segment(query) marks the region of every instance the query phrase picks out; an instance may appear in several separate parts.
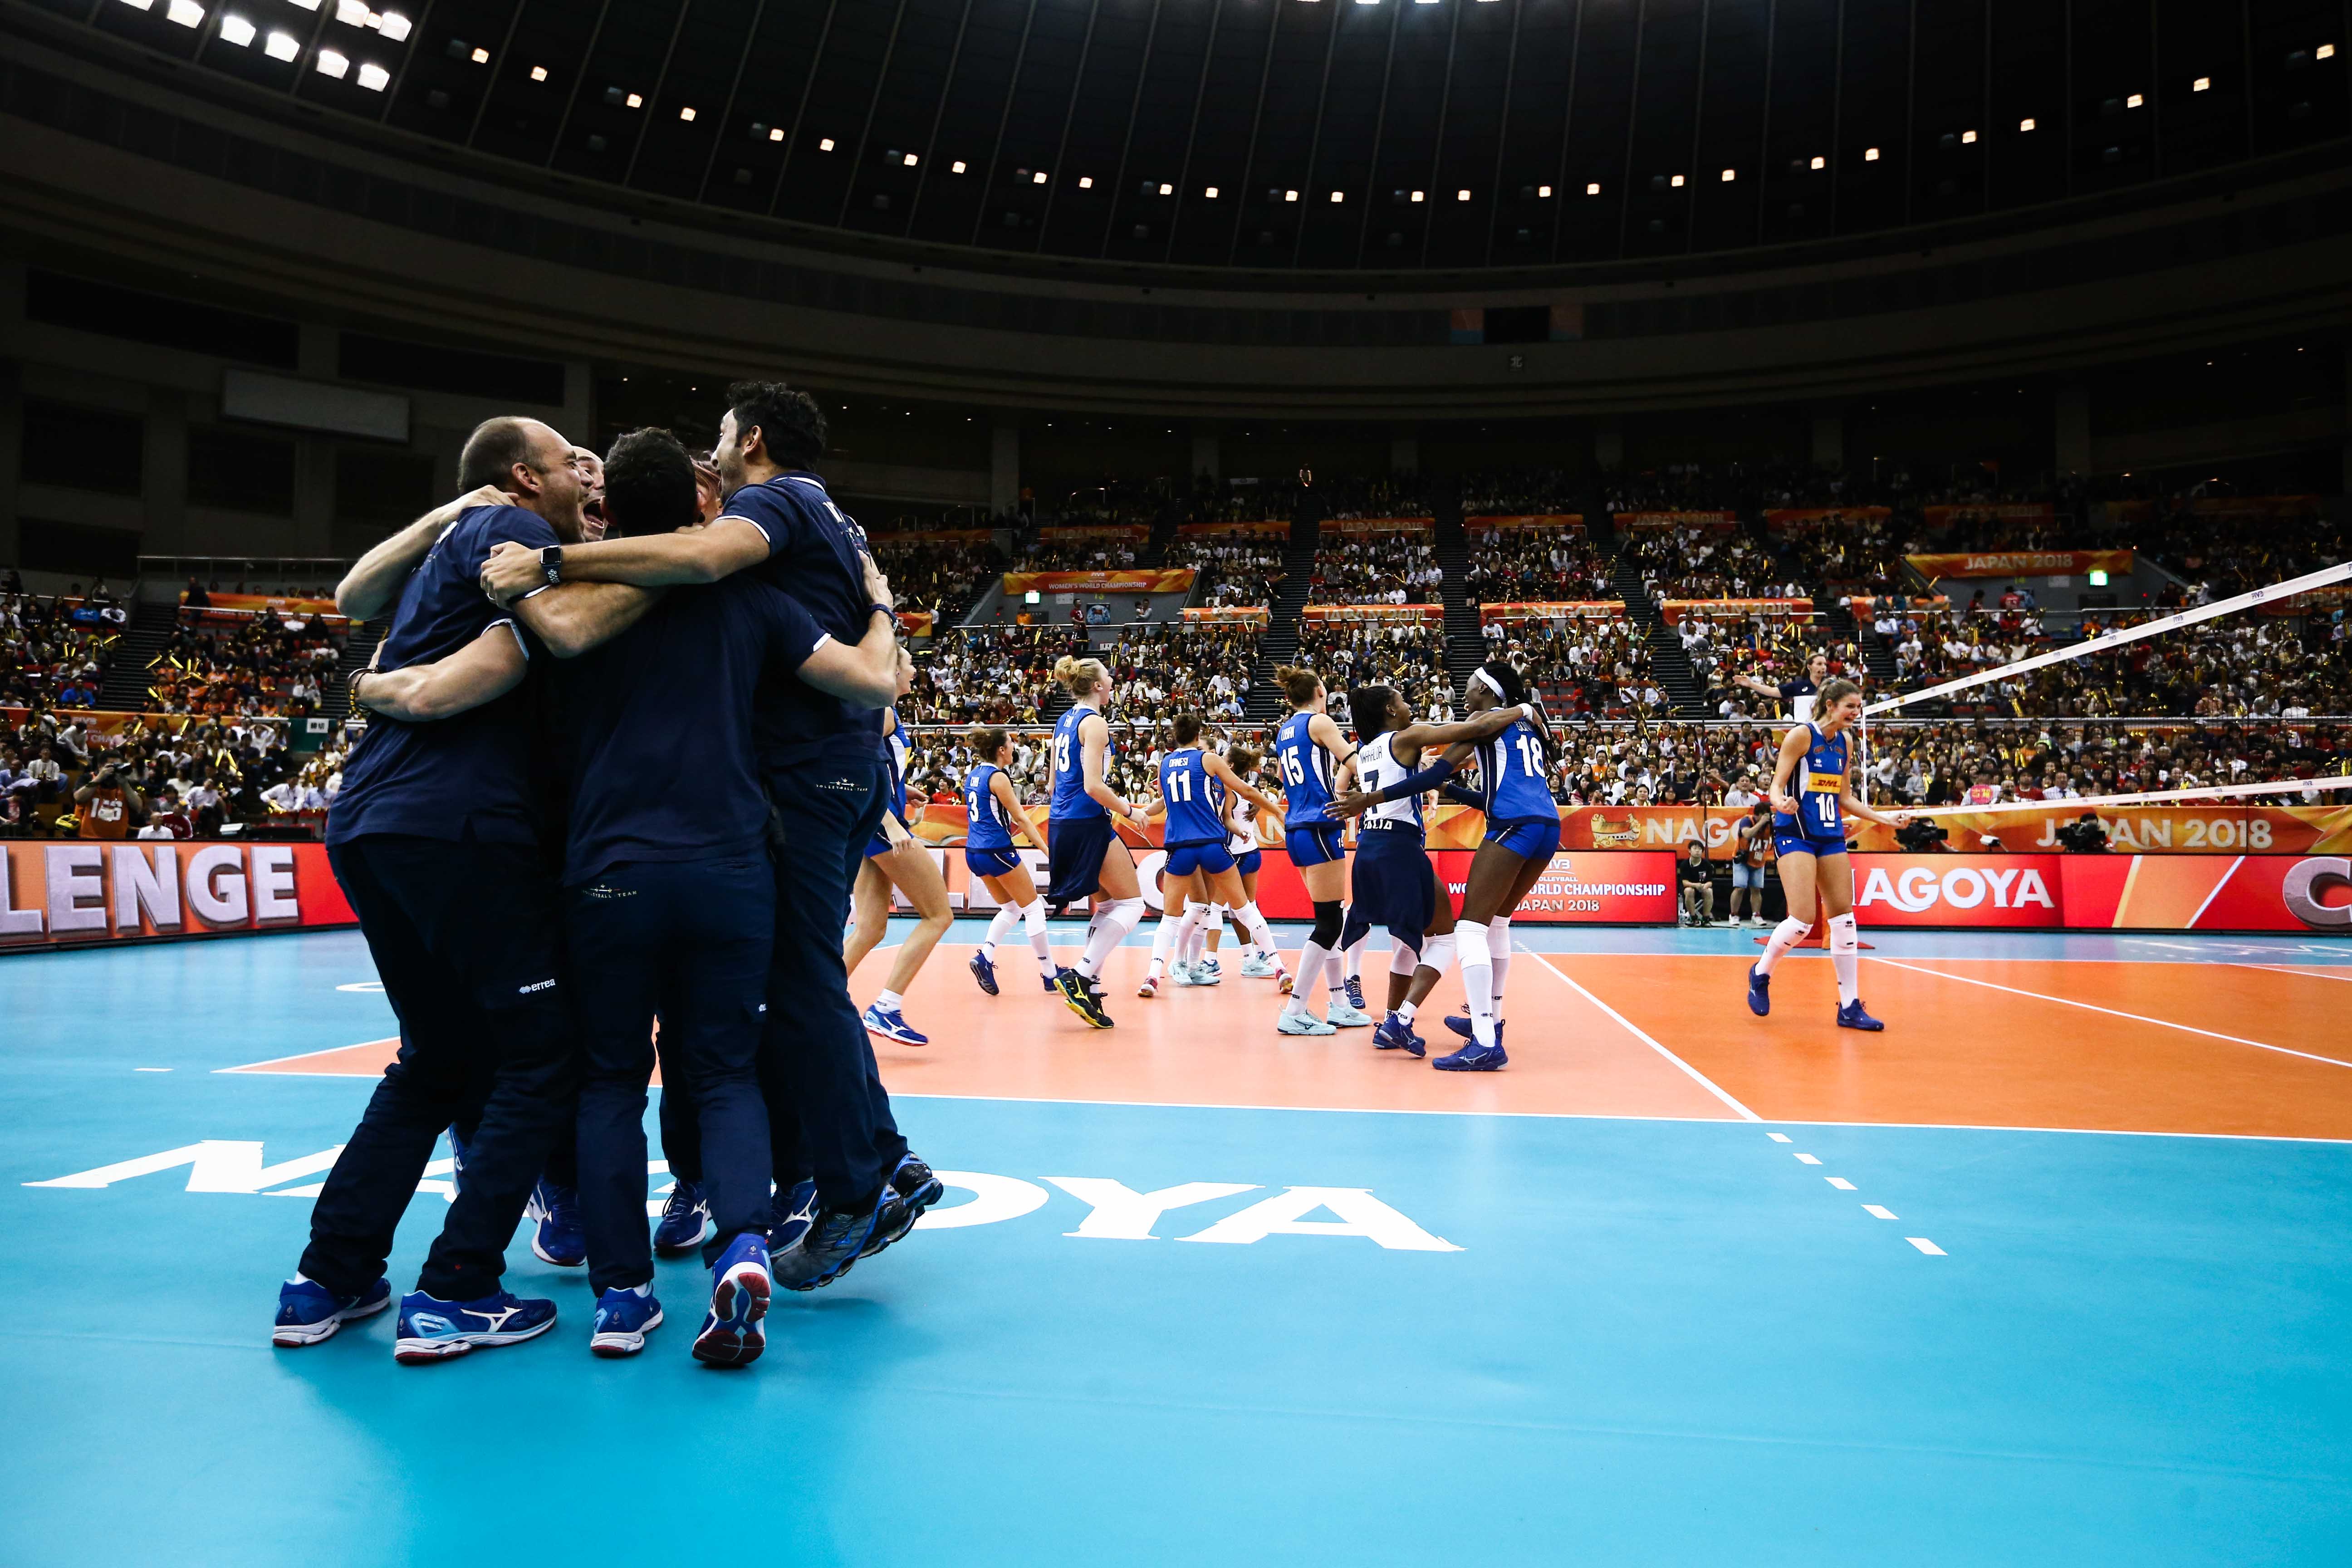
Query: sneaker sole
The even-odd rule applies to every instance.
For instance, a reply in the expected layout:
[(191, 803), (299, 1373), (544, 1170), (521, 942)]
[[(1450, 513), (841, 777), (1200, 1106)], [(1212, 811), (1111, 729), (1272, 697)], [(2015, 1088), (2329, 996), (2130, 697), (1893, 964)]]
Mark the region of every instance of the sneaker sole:
[(556, 1320), (551, 1316), (543, 1324), (518, 1332), (479, 1333), (429, 1340), (403, 1339), (395, 1341), (394, 1360), (401, 1364), (424, 1364), (457, 1358), (479, 1348), (495, 1348), (535, 1339), (551, 1329)]
[(593, 1354), (608, 1359), (618, 1359), (640, 1353), (645, 1349), (646, 1334), (663, 1323), (663, 1313), (658, 1310), (639, 1330), (632, 1331), (608, 1331), (593, 1334), (589, 1347)]
[(1507, 1059), (1478, 1063), (1458, 1063), (1449, 1064), (1442, 1059), (1431, 1062), (1432, 1067), (1436, 1070), (1454, 1072), (1486, 1072), (1498, 1070), (1507, 1065)]
[(866, 1032), (878, 1037), (910, 1047), (926, 1047), (929, 1043), (928, 1037), (897, 1033), (869, 1022), (865, 1025)]
[(1113, 1026), (1111, 1020), (1097, 1012), (1057, 984), (1052, 988), (1069, 1009), (1087, 1023), (1090, 1027), (1107, 1029)]
[(718, 1282), (709, 1309), (712, 1320), (698, 1338), (690, 1352), (696, 1360), (716, 1366), (745, 1366), (759, 1359), (764, 1350), (764, 1333), (757, 1326), (768, 1313), (772, 1285), (766, 1271), (756, 1267), (740, 1265)]
[[(879, 1215), (878, 1203), (877, 1210), (866, 1217), (866, 1229), (853, 1247), (847, 1248), (838, 1262), (824, 1272), (802, 1281), (794, 1282), (781, 1280), (775, 1281), (795, 1291), (805, 1292), (826, 1287), (841, 1279), (866, 1255), (866, 1248), (872, 1240)], [(800, 1255), (807, 1255), (803, 1247)]]
[(535, 1233), (530, 1245), (532, 1254), (545, 1263), (561, 1268), (579, 1268), (584, 1266), (585, 1258), (584, 1250), (579, 1257), (564, 1258), (553, 1255), (543, 1248)]
[(911, 1194), (902, 1194), (900, 1200), (906, 1217), (886, 1235), (878, 1234), (870, 1239), (861, 1258), (871, 1257), (906, 1237), (924, 1213), (944, 1195), (944, 1184), (935, 1176)]
[(272, 1344), (284, 1348), (300, 1348), (321, 1342), (334, 1336), (347, 1323), (373, 1316), (392, 1306), (392, 1299), (388, 1294), (384, 1299), (374, 1303), (338, 1310), (334, 1315), (320, 1323), (304, 1325), (281, 1325), (273, 1329)]
[(667, 1258), (681, 1257), (696, 1251), (707, 1242), (715, 1232), (715, 1224), (706, 1217), (699, 1232), (691, 1239), (682, 1242), (666, 1243), (656, 1239), (652, 1247), (657, 1256)]
[(1286, 1027), (1278, 1020), (1276, 1026), (1277, 1032), (1283, 1035), (1295, 1037), (1309, 1037), (1337, 1034), (1337, 1028), (1319, 1019), (1315, 1021), (1317, 1026)]

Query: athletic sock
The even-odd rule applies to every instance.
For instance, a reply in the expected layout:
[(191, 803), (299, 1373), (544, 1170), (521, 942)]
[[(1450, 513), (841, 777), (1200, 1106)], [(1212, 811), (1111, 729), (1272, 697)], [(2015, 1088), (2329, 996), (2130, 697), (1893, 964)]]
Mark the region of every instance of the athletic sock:
[(1361, 979), (1361, 954), (1369, 942), (1369, 926), (1365, 932), (1345, 949), (1345, 977), (1351, 979)]
[(894, 1012), (901, 1009), (903, 1003), (903, 994), (885, 988), (877, 996), (874, 1006), (884, 1012)]
[(1322, 947), (1309, 939), (1303, 943), (1297, 974), (1286, 1011), (1294, 1014), (1310, 1014), (1308, 999), (1327, 961), (1333, 956), (1329, 950)]
[(1858, 984), (1859, 940), (1856, 917), (1850, 913), (1830, 917), (1828, 923), (1828, 936), (1842, 1005), (1851, 1005), (1859, 1000)]
[(1182, 921), (1164, 910), (1155, 931), (1148, 973), (1152, 979), (1161, 975), (1171, 953), (1175, 952)]
[(1111, 900), (1103, 911), (1102, 923), (1090, 936), (1076, 969), (1087, 979), (1097, 978), (1109, 954), (1138, 924), (1146, 910), (1145, 900), (1139, 897)]
[(1484, 922), (1458, 921), (1454, 931), (1475, 1046), (1490, 1048), (1496, 1044), (1493, 1010), (1493, 980), (1492, 963), (1487, 943), (1487, 927)]
[(1504, 1015), (1504, 1003), (1512, 954), (1509, 917), (1506, 914), (1488, 922), (1488, 945), (1492, 972), (1492, 1013), (1499, 1024)]
[(1050, 980), (1056, 972), (1057, 966), (1052, 955), (1046, 913), (1043, 899), (1039, 897), (1018, 911), (1024, 923), (1029, 942), (1045, 977)]
[(999, 905), (990, 922), (980, 946), (982, 953), (992, 961), (996, 948), (1001, 941), (1009, 934), (1013, 925), (1022, 917), (1022, 910), (1008, 903)]
[(1273, 955), (1276, 952), (1274, 938), (1256, 903), (1251, 900), (1233, 911), (1236, 922), (1248, 933), (1253, 947), (1259, 954)]
[(1759, 973), (1768, 977), (1772, 974), (1782, 956), (1810, 935), (1812, 926), (1791, 916), (1780, 922), (1769, 941), (1764, 953), (1755, 966)]
[(1213, 918), (1213, 906), (1194, 904), (1187, 908), (1184, 929), (1181, 935), (1181, 952), (1187, 965), (1197, 966), (1202, 962), (1209, 922)]
[(1409, 1028), (1417, 1012), (1417, 1005), (1408, 1000), (1391, 1010), (1391, 1015)]

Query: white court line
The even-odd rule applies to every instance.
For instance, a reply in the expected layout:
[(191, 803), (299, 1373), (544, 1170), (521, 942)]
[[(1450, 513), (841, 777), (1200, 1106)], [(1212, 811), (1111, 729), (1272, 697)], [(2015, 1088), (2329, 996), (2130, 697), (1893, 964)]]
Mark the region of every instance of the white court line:
[(1915, 1237), (1905, 1238), (1922, 1254), (1937, 1257), (1948, 1256), (1946, 1251), (1927, 1238)]
[(1865, 1212), (1881, 1220), (1895, 1220), (1899, 1217), (1895, 1213), (1882, 1205), (1872, 1204), (1862, 1205)]
[(134, 1071), (144, 1073), (170, 1073), (173, 1069), (169, 1068), (142, 1067), (134, 1068)]
[(1824, 1178), (1828, 1184), (1838, 1190), (1849, 1192), (1858, 1190), (1853, 1184), (1843, 1177), (1832, 1176)]
[(2055, 996), (1884, 958), (1874, 961), (1880, 964), (2089, 1011), (2310, 1060), (2340, 1068), (2352, 1068), (2352, 1061), (2314, 1054), (2216, 1032), (2165, 1019), (2128, 1013), (2061, 996)]
[(2304, 966), (2300, 967), (2249, 963), (2231, 962), (2227, 966), (2266, 972), (2290, 974), (2345, 983), (2352, 983), (2352, 973), (2328, 973), (2325, 966)]
[(1689, 1064), (1631, 1022), (1589, 990), (1549, 963), (1548, 955), (1536, 954), (1541, 961), (1540, 965), (1601, 1011), (1747, 1121), (1761, 1122), (1763, 1119)]
[(1799, 1162), (1805, 1164), (1817, 1166), (1822, 1163), (1819, 1158), (1809, 1153), (1803, 1152), (1796, 1152), (1793, 1157)]
[(1773, 1142), (1785, 1144), (1792, 1141), (1789, 1135), (1778, 1132), (1771, 1132), (1767, 1135)]

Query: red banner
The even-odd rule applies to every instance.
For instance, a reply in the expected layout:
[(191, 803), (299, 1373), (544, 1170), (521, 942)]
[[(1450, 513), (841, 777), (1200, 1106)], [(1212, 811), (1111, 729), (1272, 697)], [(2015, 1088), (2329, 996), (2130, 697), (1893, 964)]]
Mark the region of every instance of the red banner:
[(337, 608), (334, 599), (215, 591), (206, 595), (207, 605), (201, 606), (186, 606), (187, 594), (184, 589), (179, 597), (184, 607), (249, 612), (264, 612), (300, 617), (335, 615)]
[(2008, 503), (1942, 504), (1928, 505), (1922, 509), (1925, 521), (1929, 527), (1940, 529), (1954, 521), (1995, 520), (2005, 521), (2028, 521), (2054, 519), (2054, 506), (2048, 502), (2012, 502)]
[(1832, 522), (1884, 520), (1891, 515), (1891, 509), (1882, 506), (1840, 508), (1769, 509), (1763, 514), (1769, 528), (1778, 531), (1800, 531)]
[(1307, 621), (1358, 621), (1399, 622), (1443, 625), (1444, 614), (1444, 605), (1309, 605), (1300, 612)]
[(1196, 574), (1191, 568), (1004, 573), (1002, 577), (1003, 594), (1013, 597), (1033, 590), (1044, 593), (1179, 593), (1190, 591)]
[(936, 615), (933, 611), (899, 609), (897, 613), (897, 619), (901, 628), (915, 637), (928, 637), (933, 635)]
[(1643, 530), (1698, 526), (1727, 528), (1737, 525), (1737, 514), (1729, 511), (1642, 511), (1612, 514), (1614, 522), (1621, 528)]
[(1509, 531), (1513, 531), (1562, 529), (1581, 531), (1584, 519), (1580, 514), (1474, 515), (1464, 518), (1465, 528)]
[(345, 927), (357, 923), (329, 866), (325, 847), (316, 843), (18, 841), (1, 845), (0, 948), (63, 946), (141, 938), (240, 934), (261, 931)]
[(1270, 624), (1270, 607), (1263, 605), (1253, 606), (1227, 605), (1216, 606), (1187, 607), (1181, 613), (1182, 620), (1189, 623), (1239, 624), (1264, 626)]
[(1810, 598), (1727, 599), (1709, 600), (1664, 600), (1660, 608), (1666, 625), (1675, 625), (1686, 615), (1704, 616), (1723, 616), (1776, 617), (1810, 616), (1814, 605)]
[(1318, 532), (1326, 534), (1355, 535), (1394, 532), (1426, 532), (1433, 531), (1433, 518), (1423, 517), (1355, 518), (1326, 521), (1319, 524)]
[(1911, 554), (1905, 559), (1930, 581), (1946, 578), (1990, 578), (2037, 575), (2071, 575), (2095, 571), (2128, 574), (2134, 568), (2133, 550), (2031, 551)]
[(1490, 603), (1480, 605), (1481, 624), (1493, 624), (1539, 619), (1552, 620), (1622, 618), (1627, 613), (1625, 605), (1620, 600), (1598, 601)]
[(1286, 538), (1292, 529), (1291, 522), (1276, 520), (1249, 521), (1228, 521), (1180, 524), (1177, 531), (1180, 537), (1188, 538), (1221, 537), (1269, 538)]
[(1040, 527), (1036, 532), (1040, 540), (1074, 541), (1110, 538), (1141, 540), (1149, 536), (1149, 529), (1143, 525), (1134, 524), (1097, 523), (1091, 524), (1056, 525)]

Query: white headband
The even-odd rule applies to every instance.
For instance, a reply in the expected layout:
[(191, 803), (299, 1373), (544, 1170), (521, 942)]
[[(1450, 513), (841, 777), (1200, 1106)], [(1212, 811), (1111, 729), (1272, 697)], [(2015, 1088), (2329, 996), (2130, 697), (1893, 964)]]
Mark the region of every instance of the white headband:
[(1473, 671), (1472, 681), (1485, 684), (1499, 701), (1506, 694), (1498, 681), (1482, 667)]

